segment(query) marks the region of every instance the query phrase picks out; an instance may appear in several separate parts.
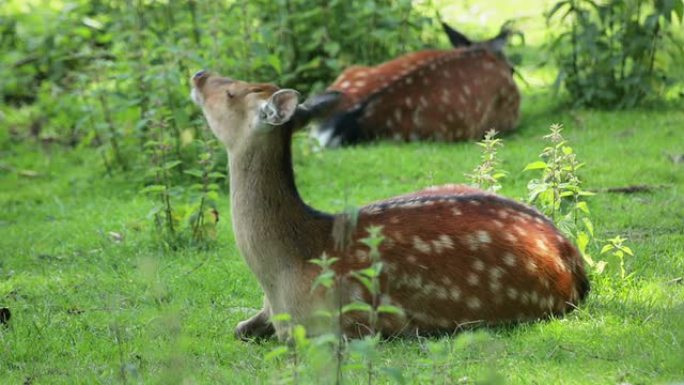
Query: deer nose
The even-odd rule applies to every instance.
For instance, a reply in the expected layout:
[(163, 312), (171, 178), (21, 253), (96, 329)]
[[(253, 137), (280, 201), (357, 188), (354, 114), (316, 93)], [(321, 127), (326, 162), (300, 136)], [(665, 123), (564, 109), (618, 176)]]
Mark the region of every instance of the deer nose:
[(208, 72), (203, 69), (198, 71), (192, 76), (192, 80), (197, 87), (201, 86), (204, 81), (207, 77), (208, 76)]

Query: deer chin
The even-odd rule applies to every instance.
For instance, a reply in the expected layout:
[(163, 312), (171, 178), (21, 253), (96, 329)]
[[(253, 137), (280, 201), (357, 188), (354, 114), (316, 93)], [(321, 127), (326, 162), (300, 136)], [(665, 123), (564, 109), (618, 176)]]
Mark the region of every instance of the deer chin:
[(202, 107), (203, 103), (203, 99), (201, 95), (196, 88), (193, 87), (190, 93), (190, 97), (191, 99), (197, 106)]

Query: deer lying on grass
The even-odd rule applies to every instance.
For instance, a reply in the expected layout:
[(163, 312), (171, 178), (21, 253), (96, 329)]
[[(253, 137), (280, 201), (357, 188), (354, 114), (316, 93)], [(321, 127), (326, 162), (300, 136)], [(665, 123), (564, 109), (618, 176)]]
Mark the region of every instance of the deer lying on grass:
[[(360, 243), (370, 225), (382, 226), (384, 241), (379, 248), (384, 266), (380, 279), (383, 303), (402, 308), (403, 314), (381, 314), (377, 328), (385, 336), (452, 331), (467, 323), (499, 324), (559, 315), (573, 309), (587, 294), (589, 287), (579, 252), (542, 214), (523, 204), (466, 186), (453, 185), (439, 186), (371, 204), (360, 209), (356, 229), (345, 253), (336, 249), (332, 234), (334, 222), (343, 216), (322, 213), (306, 205), (298, 193), (294, 179), (291, 155), (291, 134), (305, 122), (308, 113), (306, 105), (298, 105), (298, 92), (268, 84), (248, 83), (199, 71), (193, 78), (192, 99), (200, 106), (213, 133), (225, 146), (228, 151), (233, 229), (238, 247), (265, 294), (264, 307), (258, 314), (238, 324), (235, 335), (240, 338), (264, 337), (275, 333), (281, 338), (286, 336), (286, 328), (270, 323), (272, 314), (289, 313), (294, 323), (310, 328), (322, 293), (310, 290), (320, 268), (309, 261), (324, 254), (340, 258), (332, 267), (340, 277), (369, 265), (368, 247)], [(342, 315), (341, 330), (352, 337), (368, 331), (368, 315), (352, 312)], [(350, 278), (339, 288), (341, 301), (370, 300), (370, 295), (362, 284)]]
[(481, 138), (486, 131), (493, 128), (500, 132), (510, 131), (516, 127), (519, 113), (520, 95), (512, 77), (512, 67), (503, 55), (503, 48), (510, 33), (504, 29), (496, 38), (476, 44), (459, 32), (442, 23), (454, 48), (449, 50), (426, 50), (408, 54), (374, 67), (353, 66), (344, 71), (320, 98), (325, 105), (322, 122), (314, 131), (314, 135), (322, 146), (334, 147), (382, 138), (389, 138), (402, 141), (423, 140), (455, 141)]

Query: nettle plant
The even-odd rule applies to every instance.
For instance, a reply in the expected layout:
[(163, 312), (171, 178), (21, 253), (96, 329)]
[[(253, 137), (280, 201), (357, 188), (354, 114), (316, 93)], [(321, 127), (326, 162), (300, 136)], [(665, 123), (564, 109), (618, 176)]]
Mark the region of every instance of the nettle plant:
[[(280, 373), (279, 383), (298, 383), (302, 378), (302, 361), (305, 356), (310, 363), (318, 383), (325, 379), (331, 383), (340, 384), (344, 382), (346, 372), (363, 370), (368, 384), (372, 384), (381, 372), (398, 383), (405, 383), (400, 369), (393, 367), (378, 367), (378, 361), (380, 357), (379, 344), (382, 338), (377, 327), (380, 314), (403, 314), (403, 310), (398, 307), (381, 303), (380, 277), (384, 268), (379, 248), (384, 240), (381, 226), (371, 226), (366, 229), (369, 235), (360, 241), (369, 247), (370, 266), (351, 272), (344, 276), (337, 275), (333, 267), (339, 258), (331, 258), (324, 254), (320, 258), (309, 261), (320, 267), (320, 271), (312, 286), (312, 290), (325, 290), (327, 294), (329, 307), (317, 310), (316, 316), (320, 318), (322, 324), (328, 325), (327, 331), (312, 339), (307, 339), (305, 327), (298, 325), (293, 325), (289, 314), (277, 314), (272, 317), (273, 322), (279, 322), (288, 327), (289, 344), (278, 346), (266, 355), (267, 360), (285, 357), (289, 358), (289, 369)], [(370, 328), (365, 338), (349, 341), (343, 335), (340, 328), (342, 316), (350, 312), (358, 312), (367, 314)], [(351, 280), (359, 282), (370, 292), (370, 304), (358, 300), (343, 304), (338, 296), (341, 287)], [(347, 248), (345, 235), (344, 231), (335, 233), (341, 249)], [(348, 230), (356, 224), (351, 220), (343, 226)], [(335, 367), (333, 379), (329, 368)]]
[[(202, 148), (197, 163), (193, 168), (180, 170), (183, 162), (175, 156), (174, 141), (168, 139), (164, 134), (169, 125), (163, 120), (154, 123), (159, 134), (158, 140), (151, 140), (144, 144), (151, 166), (147, 170), (148, 183), (140, 192), (154, 197), (156, 202), (148, 215), (153, 221), (158, 243), (168, 248), (175, 249), (184, 246), (204, 248), (212, 246), (217, 236), (216, 226), (220, 217), (217, 206), (219, 186), (218, 181), (225, 179), (225, 174), (216, 171), (212, 155), (213, 142), (199, 140), (195, 142), (196, 146)], [(194, 182), (188, 186), (182, 183), (182, 174), (191, 176)]]
[(558, 89), (562, 83), (576, 105), (609, 108), (627, 108), (636, 106), (647, 98), (662, 94), (664, 89), (675, 81), (670, 75), (676, 56), (681, 54), (681, 50), (677, 51), (681, 45), (672, 32), (675, 17), (682, 23), (684, 15), (684, 0), (612, 0), (597, 2), (593, 0), (562, 0), (557, 2), (547, 15), (547, 23), (553, 26), (552, 31), (560, 31), (551, 42), (549, 48), (560, 70), (555, 85)]
[(483, 140), (476, 144), (482, 148), (481, 163), (473, 170), (472, 174), (466, 174), (466, 178), (470, 179), (472, 186), (478, 188), (488, 191), (495, 192), (501, 189), (501, 185), (499, 181), (506, 175), (505, 171), (499, 169), (500, 163), (497, 157), (498, 150), (503, 147), (503, 141), (499, 138), (495, 138), (497, 131), (492, 129), (486, 132)]
[[(587, 264), (598, 274), (603, 272), (608, 262), (604, 260), (594, 260), (588, 250), (591, 241), (595, 240), (594, 226), (590, 218), (590, 212), (586, 198), (595, 194), (582, 188), (582, 181), (578, 175), (578, 171), (585, 165), (577, 160), (576, 154), (562, 135), (563, 126), (559, 124), (552, 124), (550, 128), (551, 133), (543, 137), (550, 144), (545, 147), (540, 155), (541, 160), (530, 163), (525, 167), (524, 171), (535, 171), (541, 174), (538, 178), (530, 180), (528, 184), (528, 201), (535, 205), (554, 221), (560, 230), (574, 239)], [(624, 266), (624, 255), (633, 255), (631, 249), (623, 244), (627, 240), (619, 236), (608, 241), (599, 254), (603, 254), (613, 250), (612, 256), (618, 258), (622, 280), (626, 277)]]

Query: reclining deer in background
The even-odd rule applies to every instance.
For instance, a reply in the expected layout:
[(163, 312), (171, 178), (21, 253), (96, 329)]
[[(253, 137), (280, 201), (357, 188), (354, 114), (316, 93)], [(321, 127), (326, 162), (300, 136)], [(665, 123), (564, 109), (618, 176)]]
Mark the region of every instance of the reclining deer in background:
[[(338, 252), (332, 234), (334, 221), (341, 216), (319, 212), (305, 204), (298, 193), (294, 179), (291, 155), (291, 134), (307, 119), (307, 105), (298, 105), (298, 92), (268, 84), (247, 83), (199, 71), (193, 78), (192, 98), (201, 107), (211, 129), (228, 150), (233, 230), (238, 247), (265, 294), (264, 307), (258, 314), (238, 325), (236, 335), (242, 338), (266, 336), (275, 332), (282, 339), (287, 331), (270, 322), (270, 315), (289, 312), (294, 323), (311, 326), (322, 293), (310, 290), (320, 268), (308, 261), (325, 253), (340, 259), (332, 266), (338, 276), (369, 266), (368, 247), (360, 242), (371, 225), (381, 226), (385, 241), (379, 246), (384, 267), (380, 280), (382, 303), (401, 307), (403, 314), (381, 314), (378, 327), (383, 335), (410, 335), (454, 330), (467, 323), (499, 324), (559, 315), (571, 310), (585, 297), (589, 288), (581, 258), (576, 249), (542, 214), (523, 204), (469, 187), (454, 185), (440, 186), (374, 203), (360, 209), (357, 226), (346, 252)], [(368, 331), (368, 319), (366, 314), (351, 312), (343, 315), (341, 328), (346, 335), (357, 336)], [(355, 300), (370, 300), (370, 295), (362, 284), (350, 278), (341, 286), (339, 297), (345, 303)]]
[(383, 138), (406, 141), (413, 140), (429, 140), (454, 141), (482, 138), (486, 131), (493, 128), (500, 132), (512, 131), (518, 123), (520, 96), (512, 77), (512, 68), (502, 53), (509, 33), (505, 28), (496, 38), (484, 42), (474, 43), (457, 31), (442, 23), (454, 48), (449, 50), (425, 50), (405, 55), (374, 67), (353, 66), (344, 71), (324, 93), (318, 96), (323, 107), (320, 124), (314, 130), (313, 134), (322, 146), (332, 147)]

